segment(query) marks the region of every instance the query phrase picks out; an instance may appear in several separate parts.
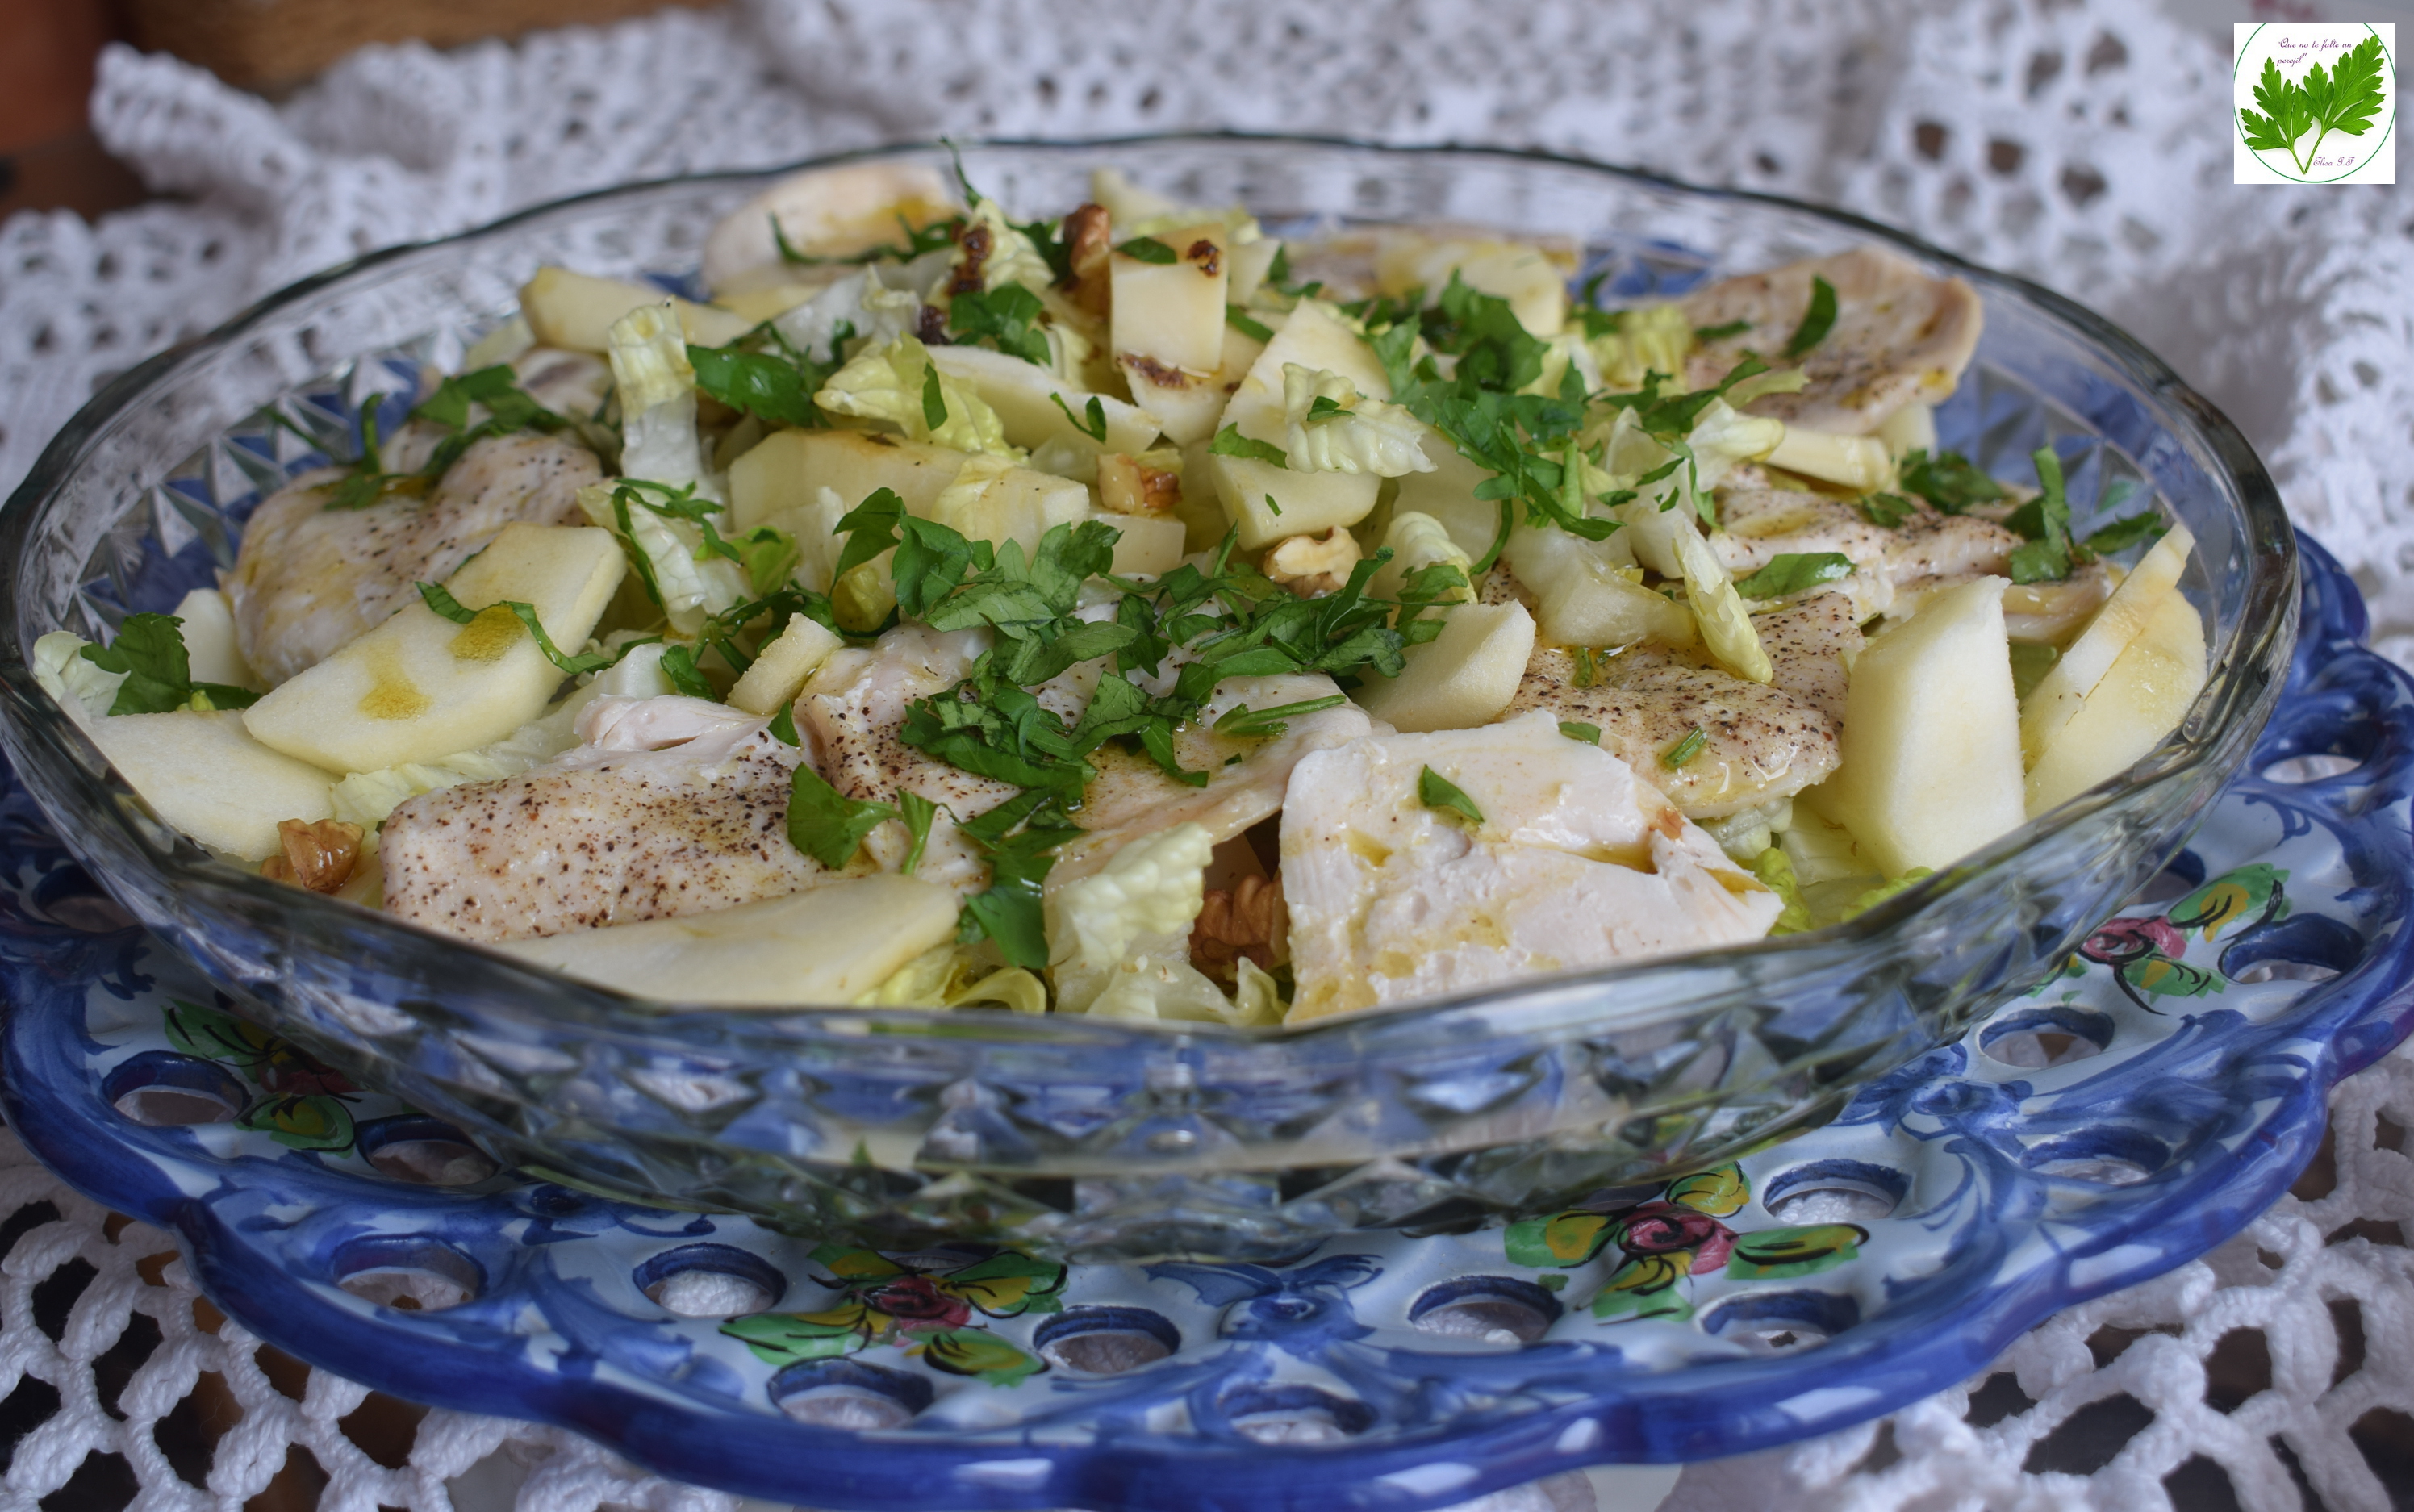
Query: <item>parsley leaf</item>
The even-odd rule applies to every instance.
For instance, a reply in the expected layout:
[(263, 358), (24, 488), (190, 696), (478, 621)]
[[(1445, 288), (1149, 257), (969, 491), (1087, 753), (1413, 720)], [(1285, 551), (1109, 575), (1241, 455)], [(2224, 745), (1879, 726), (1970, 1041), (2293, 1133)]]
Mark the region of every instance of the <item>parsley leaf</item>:
[(1422, 769), (1418, 782), (1418, 796), (1421, 803), (1428, 808), (1455, 815), (1469, 824), (1482, 825), (1484, 816), (1472, 799), (1463, 790), (1428, 766)]
[(812, 397), (827, 375), (818, 367), (810, 372), (794, 361), (741, 350), (736, 345), (710, 349), (691, 344), (686, 349), (699, 392), (735, 410), (753, 414), (771, 423), (801, 427), (820, 427), (824, 421)]
[(1829, 334), (1837, 316), (1837, 297), (1833, 286), (1822, 277), (1813, 275), (1810, 298), (1804, 315), (1783, 351), (1783, 356), (1789, 360), (1799, 358), (1819, 345)]
[(2074, 565), (2069, 532), (2070, 513), (2064, 490), (2064, 478), (2057, 457), (2049, 445), (2032, 454), (2041, 490), (2038, 496), (2014, 512), (2004, 523), (2031, 540), (2010, 553), (2011, 576), (2016, 584), (2067, 579)]
[(1752, 329), (1753, 322), (1739, 319), (1715, 326), (1695, 327), (1692, 334), (1696, 341), (1706, 344), (1727, 339), (1746, 333)]
[(784, 744), (794, 747), (801, 746), (801, 739), (794, 721), (792, 704), (782, 703), (776, 711), (767, 727), (770, 734)]
[(1288, 719), (1340, 706), (1348, 701), (1345, 696), (1337, 694), (1321, 697), (1293, 702), (1260, 711), (1253, 710), (1244, 704), (1235, 706), (1215, 721), (1214, 727), (1217, 733), (1243, 738), (1275, 739), (1288, 732)]
[(1115, 249), (1135, 261), (1154, 265), (1170, 265), (1179, 261), (1179, 255), (1171, 246), (1152, 237), (1132, 238)]
[(2086, 537), (2083, 545), (2088, 550), (2098, 555), (2110, 555), (2140, 544), (2159, 539), (2169, 528), (2157, 513), (2150, 509), (2130, 516), (2118, 518)]
[(948, 415), (938, 369), (934, 363), (926, 366), (921, 397), (922, 412), (928, 428), (935, 433), (946, 425)]
[(897, 796), (909, 838), (909, 849), (899, 870), (905, 875), (914, 875), (924, 854), (934, 817), (941, 806), (917, 792), (902, 788)]
[(964, 944), (984, 937), (993, 940), (1010, 964), (1036, 970), (1046, 966), (1049, 956), (1040, 893), (1057, 847), (1080, 834), (1055, 793), (1032, 789), (960, 826), (960, 830), (991, 864), (990, 887), (965, 900), (957, 936)]
[(1288, 469), (1289, 465), (1287, 454), (1283, 449), (1271, 443), (1246, 438), (1240, 433), (1236, 425), (1226, 425), (1213, 439), (1209, 450), (1212, 454), (1247, 458)]
[(1854, 502), (1858, 511), (1873, 524), (1885, 529), (1896, 529), (1916, 513), (1918, 507), (1910, 501), (1893, 493), (1876, 492), (1865, 496)]
[(1931, 456), (1926, 448), (1908, 451), (1900, 465), (1899, 475), (1902, 491), (1919, 497), (1945, 515), (1960, 515), (1976, 503), (1998, 501), (2005, 497), (2003, 487), (1962, 455), (1945, 450)]
[(1226, 324), (1259, 342), (1271, 342), (1274, 333), (1272, 328), (1248, 315), (1240, 306), (1228, 306), (1226, 311)]
[(1699, 726), (1693, 727), (1677, 742), (1661, 755), (1661, 763), (1666, 769), (1672, 771), (1680, 770), (1697, 756), (1706, 744), (1706, 732)]
[(1558, 729), (1563, 737), (1587, 744), (1598, 745), (1602, 738), (1602, 730), (1598, 725), (1577, 721), (1559, 721)]
[(1850, 575), (1855, 569), (1851, 560), (1839, 552), (1782, 553), (1775, 555), (1765, 566), (1746, 576), (1735, 580), (1734, 587), (1744, 598), (1764, 601), (1782, 598)]
[(1077, 415), (1067, 404), (1062, 393), (1051, 390), (1051, 398), (1075, 428), (1103, 445), (1107, 440), (1108, 425), (1101, 399), (1094, 396), (1088, 399), (1082, 414)]
[(675, 645), (666, 649), (658, 665), (678, 694), (687, 696), (717, 701), (714, 692), (698, 668), (694, 648), (684, 645)]
[(851, 801), (843, 797), (808, 763), (800, 763), (794, 771), (786, 818), (787, 835), (797, 849), (834, 871), (844, 867), (853, 860), (865, 837), (881, 823), (899, 816), (897, 809), (887, 803)]
[(426, 607), (447, 621), (466, 627), (485, 611), (499, 606), (510, 611), (525, 627), (542, 652), (567, 677), (611, 666), (635, 646), (646, 641), (631, 641), (616, 651), (571, 656), (561, 651), (543, 626), (532, 605), (518, 601), (503, 601), (474, 612), (460, 604), (442, 585), (421, 581), (415, 585)]
[(1045, 308), (1037, 295), (1020, 284), (1006, 283), (991, 290), (961, 292), (953, 296), (948, 312), (948, 330), (968, 344), (985, 343), (999, 351), (1043, 367), (1051, 366), (1051, 354), (1041, 326)]
[(112, 715), (183, 711), (233, 710), (247, 707), (260, 696), (243, 688), (209, 682), (195, 683), (190, 677), (188, 653), (181, 634), (181, 618), (143, 612), (127, 617), (108, 647), (88, 645), (80, 648), (80, 656), (103, 670), (127, 674), (108, 712)]
[[(2248, 145), (2253, 151), (2286, 150), (2302, 176), (2314, 168), (2321, 144), (2332, 130), (2357, 137), (2366, 133), (2385, 98), (2382, 76), (2384, 61), (2378, 37), (2370, 35), (2328, 69), (2317, 62), (2297, 84), (2288, 83), (2269, 58), (2253, 92), (2260, 112), (2241, 108), (2239, 114)], [(2306, 132), (2319, 129), (2312, 144), (2301, 154), (2296, 144)]]
[(848, 536), (833, 570), (833, 581), (899, 544), (898, 524), (906, 516), (902, 499), (890, 488), (878, 488), (838, 521), (836, 531)]

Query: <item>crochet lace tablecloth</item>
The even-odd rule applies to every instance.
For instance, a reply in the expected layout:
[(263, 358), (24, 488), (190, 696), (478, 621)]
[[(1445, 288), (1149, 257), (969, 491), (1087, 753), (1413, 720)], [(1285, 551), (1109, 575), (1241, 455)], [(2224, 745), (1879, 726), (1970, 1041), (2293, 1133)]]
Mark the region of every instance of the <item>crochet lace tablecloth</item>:
[[(2139, 336), (2244, 427), (2297, 516), (2352, 568), (2370, 598), (2380, 649), (2414, 661), (2414, 206), (2394, 187), (2233, 187), (2226, 51), (2142, 0), (1491, 0), (1270, 6), (1259, 0), (759, 0), (440, 54), (415, 46), (366, 50), (276, 106), (171, 60), (115, 49), (103, 59), (93, 120), (104, 142), (170, 198), (88, 225), (69, 214), (20, 215), (0, 227), (0, 491), (16, 487), (53, 430), (108, 377), (297, 277), (377, 247), (467, 229), (524, 205), (614, 183), (941, 133), (1072, 137), (1210, 126), (1535, 146), (1844, 205), (2089, 302)], [(2336, 1512), (2414, 1505), (2414, 1283), (2402, 1224), (2413, 1216), (2414, 1061), (2399, 1055), (2344, 1085), (2334, 1099), (2335, 1186), (2283, 1202), (2237, 1242), (2162, 1280), (2073, 1310), (2021, 1341), (1985, 1380), (1828, 1440), (1686, 1471), (1670, 1504), (1695, 1512), (1766, 1508), (2299, 1508), (2306, 1485)], [(99, 1456), (122, 1455), (143, 1510), (239, 1505), (303, 1449), (329, 1477), (322, 1506), (439, 1512), (455, 1489), (518, 1482), (522, 1508), (724, 1508), (729, 1499), (654, 1481), (570, 1434), (436, 1412), (394, 1469), (346, 1436), (362, 1390), (324, 1372), (266, 1374), (250, 1338), (196, 1302), (163, 1237), (66, 1194), (8, 1142), (0, 1145), (0, 1418), (37, 1421), (0, 1475), (0, 1506), (35, 1506)], [(153, 1425), (186, 1413), (201, 1371), (242, 1412), (203, 1472), (171, 1463)], [(1492, 1511), (1572, 1505), (1566, 1486), (1494, 1498)], [(1666, 1481), (1606, 1478), (1603, 1505)]]

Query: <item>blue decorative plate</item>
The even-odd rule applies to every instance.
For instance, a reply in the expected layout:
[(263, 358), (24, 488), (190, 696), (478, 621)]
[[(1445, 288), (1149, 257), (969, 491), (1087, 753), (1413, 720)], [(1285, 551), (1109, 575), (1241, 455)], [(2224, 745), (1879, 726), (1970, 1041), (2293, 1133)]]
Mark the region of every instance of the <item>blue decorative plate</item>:
[(639, 1208), (502, 1173), (459, 1135), (252, 1027), (97, 891), (12, 785), (0, 798), (0, 961), (8, 1004), (0, 1083), (9, 1123), (72, 1186), (182, 1235), (202, 1287), (246, 1327), (308, 1361), (412, 1400), (565, 1424), (681, 1480), (834, 1508), (1428, 1509), (1597, 1461), (1693, 1460), (1766, 1447), (1874, 1415), (1963, 1379), (2045, 1314), (2183, 1263), (2240, 1229), (2294, 1177), (2322, 1133), (2328, 1086), (2393, 1047), (2410, 1026), (2414, 682), (2364, 648), (2362, 601), (2327, 554), (2306, 543), (2303, 631), (2287, 695), (2252, 765), (2144, 900), (2096, 932), (2056, 981), (1865, 1091), (1836, 1122), (1734, 1164), (1501, 1229), (1338, 1239), (1281, 1265), (1065, 1266), (983, 1246), (879, 1255), (769, 1232), (743, 1220)]

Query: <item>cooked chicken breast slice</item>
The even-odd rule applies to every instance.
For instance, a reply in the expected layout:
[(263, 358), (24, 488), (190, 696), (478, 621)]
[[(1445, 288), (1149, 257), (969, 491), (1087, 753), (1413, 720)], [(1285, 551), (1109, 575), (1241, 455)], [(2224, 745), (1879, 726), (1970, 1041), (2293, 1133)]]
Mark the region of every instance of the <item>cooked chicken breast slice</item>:
[[(876, 869), (864, 860), (835, 873), (797, 851), (786, 834), (791, 775), (811, 748), (788, 745), (767, 732), (767, 720), (731, 721), (678, 744), (652, 750), (583, 746), (519, 776), (445, 788), (408, 801), (388, 818), (380, 834), (386, 907), (399, 918), (470, 939), (499, 941), (715, 910), (795, 892)], [(670, 722), (632, 715), (616, 721), (622, 741), (648, 723), (660, 733)]]
[[(1840, 760), (1838, 731), (1843, 692), (1841, 653), (1857, 650), (1863, 639), (1849, 597), (1830, 592), (1753, 620), (1775, 672), (1766, 687), (1735, 677), (1700, 652), (1645, 644), (1613, 655), (1594, 654), (1594, 683), (1578, 688), (1573, 652), (1557, 648), (1537, 649), (1509, 711), (1548, 710), (1557, 719), (1593, 724), (1602, 730), (1601, 744), (1661, 790), (1680, 811), (1694, 818), (1719, 817), (1791, 796), (1832, 774)], [(1698, 728), (1705, 741), (1683, 765), (1672, 769), (1662, 761)]]
[(1757, 571), (1781, 555), (1836, 553), (1851, 560), (1855, 573), (1831, 584), (1832, 591), (1852, 595), (1862, 620), (1885, 612), (1894, 595), (1889, 562), (1895, 533), (1872, 523), (1850, 503), (1821, 493), (1776, 487), (1755, 469), (1751, 482), (1720, 489), (1717, 505), (1721, 525), (1707, 539), (1714, 552), (1732, 575), (1741, 577)]
[(1951, 394), (1975, 349), (1984, 313), (1974, 289), (1960, 278), (1935, 278), (1895, 252), (1862, 247), (1710, 284), (1681, 301), (1687, 317), (1697, 329), (1748, 322), (1749, 329), (1698, 348), (1688, 361), (1687, 379), (1695, 388), (1712, 386), (1750, 350), (1766, 355), (1782, 352), (1809, 308), (1814, 277), (1825, 277), (1837, 292), (1837, 314), (1828, 334), (1800, 361), (1809, 383), (1800, 393), (1765, 396), (1745, 407), (1750, 412), (1811, 429), (1855, 435), (1870, 433), (1908, 401), (1938, 402)]
[(395, 495), (359, 511), (327, 508), (332, 472), (306, 474), (260, 504), (246, 527), (236, 565), (225, 583), (245, 662), (273, 684), (284, 681), (375, 627), (416, 596), (416, 582), (442, 582), (513, 521), (561, 526), (586, 523), (574, 498), (579, 487), (602, 481), (602, 469), (592, 452), (559, 436), (521, 434), (481, 440), (467, 450), (425, 500)]
[[(894, 802), (901, 790), (911, 790), (949, 810), (935, 817), (916, 875), (925, 880), (962, 889), (979, 886), (987, 877), (988, 864), (956, 827), (1012, 798), (1020, 789), (1009, 784), (965, 771), (902, 743), (901, 732), (909, 704), (943, 694), (961, 680), (985, 645), (985, 635), (940, 632), (902, 625), (881, 637), (873, 649), (836, 652), (809, 683), (795, 704), (798, 729), (809, 730), (821, 756), (820, 769), (839, 793), (859, 801)], [(910, 837), (900, 821), (873, 829), (864, 846), (885, 870), (900, 871), (910, 849)]]
[(1970, 515), (1947, 516), (1923, 507), (1894, 531), (1886, 564), (1899, 592), (1910, 591), (1918, 580), (1928, 578), (1964, 580), (1976, 576), (2008, 576), (2010, 552), (2024, 543), (2024, 538), (2003, 525)]
[[(1714, 842), (1616, 756), (1563, 738), (1550, 716), (1537, 714), (1478, 729), (1370, 738), (1306, 756), (1295, 768), (1282, 815), (1281, 868), (1297, 989), (1289, 1023), (1477, 989), (1500, 982), (1762, 938), (1781, 910), (1777, 895), (1736, 869)], [(1480, 823), (1425, 806), (1419, 799), (1420, 777), (1428, 767), (1459, 787), (1482, 813)]]

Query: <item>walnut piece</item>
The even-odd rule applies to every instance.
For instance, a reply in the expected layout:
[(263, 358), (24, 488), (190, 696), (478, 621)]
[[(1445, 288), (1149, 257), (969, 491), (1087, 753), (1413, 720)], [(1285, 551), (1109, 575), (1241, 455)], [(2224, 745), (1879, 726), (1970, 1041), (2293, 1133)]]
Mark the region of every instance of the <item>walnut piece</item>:
[(1321, 536), (1297, 535), (1284, 539), (1267, 551), (1262, 569), (1268, 577), (1301, 597), (1311, 597), (1336, 591), (1347, 583), (1351, 570), (1361, 558), (1358, 543), (1346, 527), (1335, 526)]
[(1111, 248), (1110, 214), (1101, 204), (1084, 203), (1065, 217), (1061, 231), (1068, 250), (1069, 273), (1065, 285), (1076, 306), (1103, 320), (1110, 314), (1111, 286), (1109, 259)]
[(1170, 516), (1181, 498), (1182, 481), (1178, 472), (1153, 467), (1134, 457), (1119, 453), (1106, 453), (1098, 458), (1098, 489), (1101, 507), (1110, 513), (1132, 516)]
[(261, 864), (261, 875), (273, 880), (289, 882), (314, 891), (332, 894), (339, 891), (350, 877), (359, 860), (364, 832), (360, 826), (332, 819), (311, 822), (288, 818), (277, 825), (283, 853), (270, 857)]
[(1189, 940), (1191, 964), (1202, 973), (1228, 986), (1234, 981), (1238, 961), (1244, 957), (1267, 971), (1288, 960), (1288, 914), (1278, 878), (1242, 877), (1231, 890), (1208, 890)]

